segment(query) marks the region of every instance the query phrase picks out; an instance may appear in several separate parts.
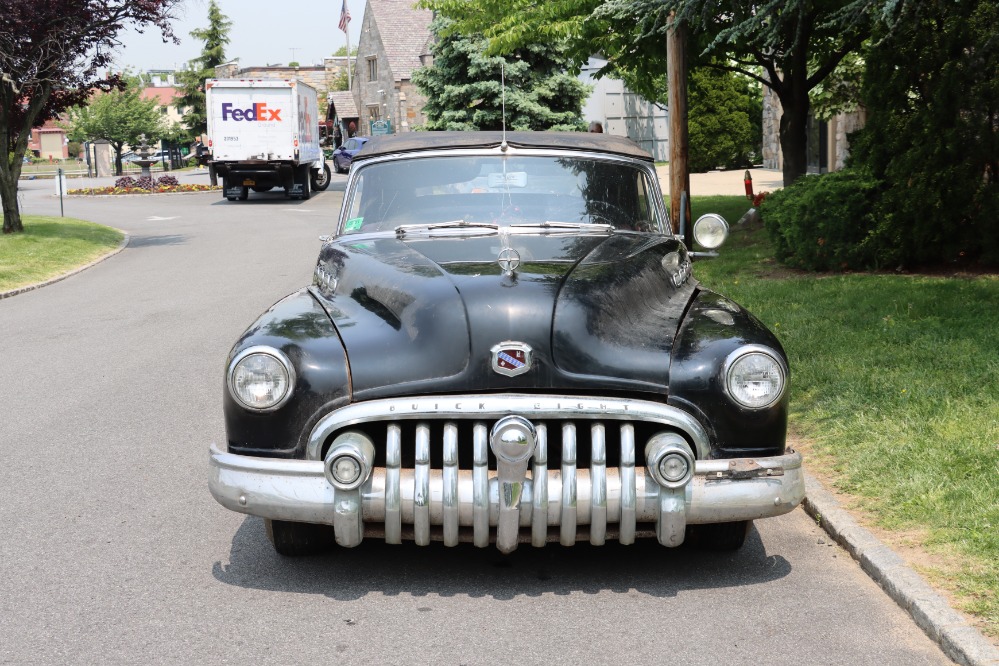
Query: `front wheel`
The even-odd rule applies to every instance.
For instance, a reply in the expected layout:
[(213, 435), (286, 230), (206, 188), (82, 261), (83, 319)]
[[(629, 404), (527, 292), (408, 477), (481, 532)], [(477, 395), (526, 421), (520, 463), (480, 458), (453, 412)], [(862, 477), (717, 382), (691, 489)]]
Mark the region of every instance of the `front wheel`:
[(687, 539), (696, 548), (712, 551), (735, 551), (743, 546), (752, 521), (736, 521), (730, 522), (689, 525)]
[(312, 179), (312, 189), (316, 191), (325, 191), (330, 183), (331, 181), (331, 172), (328, 163), (324, 163), (323, 168), (313, 172)]
[(335, 543), (333, 526), (265, 519), (265, 525), (267, 536), (278, 554), (291, 557), (319, 554), (330, 550)]

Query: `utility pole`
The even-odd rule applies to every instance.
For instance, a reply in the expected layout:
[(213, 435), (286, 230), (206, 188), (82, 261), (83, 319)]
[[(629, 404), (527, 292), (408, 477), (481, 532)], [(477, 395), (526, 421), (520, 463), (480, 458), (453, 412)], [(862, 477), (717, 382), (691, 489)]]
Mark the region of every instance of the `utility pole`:
[[(687, 63), (686, 50), (687, 33), (686, 26), (680, 25), (674, 13), (670, 15), (671, 26), (667, 33), (667, 65), (668, 85), (670, 173), (670, 207), (671, 221), (674, 233), (678, 233), (682, 227), (685, 233), (684, 241), (690, 246), (691, 233), (690, 189), (688, 165)], [(681, 193), (686, 193), (686, 203), (683, 222), (681, 226)]]

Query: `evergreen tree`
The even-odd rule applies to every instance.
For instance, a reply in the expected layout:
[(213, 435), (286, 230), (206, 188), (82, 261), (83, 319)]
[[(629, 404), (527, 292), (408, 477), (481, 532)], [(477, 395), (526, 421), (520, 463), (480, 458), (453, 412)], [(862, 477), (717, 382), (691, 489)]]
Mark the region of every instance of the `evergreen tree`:
[[(503, 125), (503, 88), (500, 77), (505, 78), (506, 129), (511, 130), (546, 130), (583, 131), (587, 127), (581, 116), (582, 104), (587, 94), (587, 86), (568, 73), (564, 48), (555, 43), (535, 44), (516, 49), (510, 56), (486, 55), (487, 41), (481, 34), (467, 36), (451, 33), (440, 38), (433, 48), (434, 65), (413, 73), (413, 81), (428, 99), (424, 111), (428, 119), (425, 130), (500, 130)], [(449, 21), (438, 18), (432, 27), (436, 34), (442, 34)]]
[(701, 172), (720, 167), (733, 168), (749, 166), (761, 152), (762, 99), (759, 88), (752, 86), (747, 78), (732, 72), (704, 67), (691, 71), (688, 89), (688, 130), (689, 134), (688, 163), (690, 171)]
[(204, 84), (206, 79), (215, 78), (215, 67), (226, 62), (225, 47), (229, 42), (229, 33), (232, 23), (220, 10), (215, 0), (211, 0), (208, 9), (208, 28), (191, 30), (191, 36), (205, 42), (200, 56), (190, 61), (188, 69), (178, 72), (179, 87), (182, 92), (179, 102), (179, 107), (188, 109), (184, 115), (184, 124), (193, 136), (199, 136), (207, 131), (207, 119), (206, 98)]
[(999, 265), (999, 125), (999, 44), (995, 27), (999, 22), (999, 6), (992, 0), (925, 0), (919, 13), (879, 40), (867, 60), (863, 97), (868, 114), (867, 125), (852, 140), (853, 165), (867, 169), (883, 186), (876, 208), (878, 225), (867, 242), (878, 246), (882, 261), (905, 265), (977, 261)]

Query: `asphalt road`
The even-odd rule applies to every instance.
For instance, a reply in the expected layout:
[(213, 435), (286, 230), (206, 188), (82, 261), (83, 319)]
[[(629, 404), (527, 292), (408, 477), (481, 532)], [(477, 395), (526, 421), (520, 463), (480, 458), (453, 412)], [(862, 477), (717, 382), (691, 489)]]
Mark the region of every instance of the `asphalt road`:
[[(742, 551), (724, 556), (655, 545), (531, 549), (525, 546), (506, 559), (492, 549), (396, 546), (373, 542), (318, 558), (285, 560), (272, 552), (260, 520), (224, 510), (207, 491), (208, 444), (224, 440), (221, 406), (225, 354), (238, 335), (266, 306), (309, 282), (321, 234), (331, 231), (344, 179), (337, 175), (330, 190), (305, 203), (253, 193), (249, 202), (229, 203), (216, 193), (65, 200), (65, 214), (120, 227), (132, 236), (125, 251), (67, 280), (0, 301), (0, 384), (2, 388), (0, 502), (0, 664), (286, 663), (602, 664), (606, 663), (755, 664), (940, 664), (948, 661), (917, 627), (803, 511), (758, 523)], [(29, 181), (21, 189), (26, 213), (59, 214), (51, 181)]]

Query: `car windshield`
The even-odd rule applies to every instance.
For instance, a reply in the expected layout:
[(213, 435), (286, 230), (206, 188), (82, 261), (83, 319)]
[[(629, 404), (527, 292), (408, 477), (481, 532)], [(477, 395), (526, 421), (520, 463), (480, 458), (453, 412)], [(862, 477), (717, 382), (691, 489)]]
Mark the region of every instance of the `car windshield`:
[(358, 172), (351, 192), (342, 234), (394, 231), (401, 234), (447, 229), (454, 233), (481, 232), (485, 229), (505, 228), (510, 232), (564, 233), (590, 229), (655, 232), (663, 232), (660, 210), (650, 195), (658, 191), (650, 184), (648, 172), (638, 165), (621, 161), (574, 157), (489, 155), (425, 157), (386, 161), (367, 165)]

